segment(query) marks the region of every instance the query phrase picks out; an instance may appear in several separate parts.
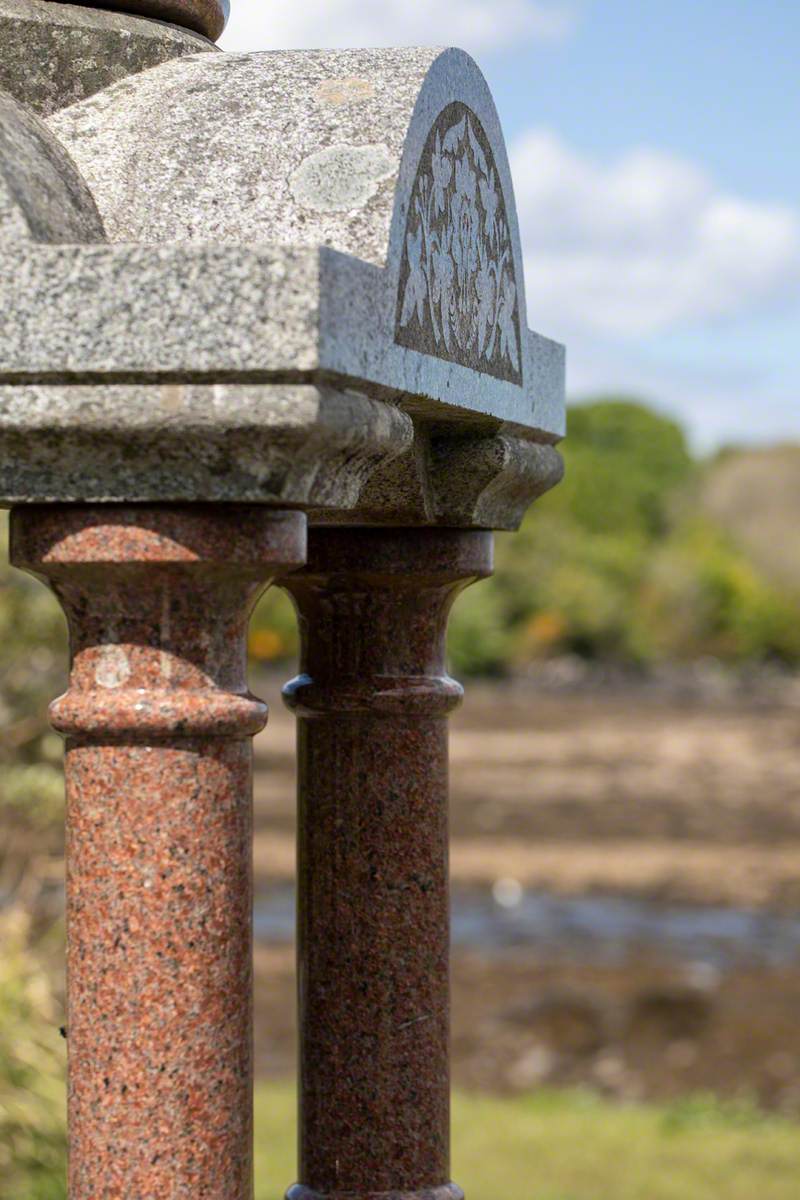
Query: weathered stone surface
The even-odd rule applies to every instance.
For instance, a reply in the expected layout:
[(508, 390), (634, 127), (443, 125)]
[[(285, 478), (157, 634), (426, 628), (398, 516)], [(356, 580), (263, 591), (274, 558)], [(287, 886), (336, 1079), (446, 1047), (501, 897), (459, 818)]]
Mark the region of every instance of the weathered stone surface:
[(483, 77), (472, 60), (460, 51), (391, 50), (251, 54), (182, 59), (121, 83), (52, 117), (51, 126), (74, 156), (93, 193), (112, 241), (238, 243), (325, 247), (342, 252), (320, 295), (320, 364), (333, 373), (490, 415), (554, 438), (563, 435), (564, 360), (562, 347), (528, 332), (521, 250), (507, 156), (495, 109)]
[[(234, 53), (172, 61), (146, 76), (133, 77), (52, 118), (52, 128), (73, 152), (106, 218), (110, 240), (236, 242), (247, 244), (328, 245), (379, 266), (386, 261), (398, 173), (416, 103), (428, 75), (442, 56), (438, 50), (403, 50)], [(479, 71), (465, 55), (453, 54), (469, 73), (463, 84), (480, 83), (480, 98), (490, 103)], [(449, 71), (445, 60), (431, 85), (440, 93)], [(422, 145), (409, 147), (418, 158)]]
[[(6, 315), (0, 358), (0, 501), (221, 500), (305, 505), (317, 520), (409, 523), (508, 528), (517, 524), (527, 503), (558, 480), (561, 465), (552, 445), (563, 432), (564, 348), (527, 330), (522, 265), (507, 159), (492, 100), (474, 63), (459, 51), (368, 52), (195, 56), (131, 77), (51, 117), (49, 128), (79, 165), (111, 240), (99, 244), (35, 245), (9, 229), (0, 263), (0, 306)], [(29, 207), (48, 209), (47, 190), (33, 173), (27, 182)]]
[(352, 511), (371, 472), (412, 444), (412, 420), (391, 405), (352, 394), (302, 385), (165, 385), (39, 385), (0, 387), (0, 495), (3, 503), (43, 502), (184, 501), (249, 502), (311, 507), (320, 511)]
[[(25, 109), (9, 94), (0, 92), (0, 243), (15, 241), (54, 243), (95, 242), (105, 240), (103, 226), (90, 192), (67, 152), (44, 123)], [(19, 295), (15, 303), (8, 297), (3, 307), (4, 319), (25, 300)]]
[(0, 85), (30, 109), (44, 116), (90, 96), (116, 81), (176, 57), (216, 49), (210, 41), (191, 30), (122, 13), (46, 0), (0, 0)]

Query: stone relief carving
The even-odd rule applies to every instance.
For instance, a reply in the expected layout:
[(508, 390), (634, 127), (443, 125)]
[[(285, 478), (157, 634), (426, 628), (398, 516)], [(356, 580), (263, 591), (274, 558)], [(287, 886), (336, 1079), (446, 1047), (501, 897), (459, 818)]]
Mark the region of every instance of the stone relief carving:
[(411, 193), (405, 235), (396, 318), (395, 342), (518, 384), (522, 384), (520, 323), (518, 290), (506, 206), (488, 138), (474, 112), (458, 101), (443, 109), (428, 136)]

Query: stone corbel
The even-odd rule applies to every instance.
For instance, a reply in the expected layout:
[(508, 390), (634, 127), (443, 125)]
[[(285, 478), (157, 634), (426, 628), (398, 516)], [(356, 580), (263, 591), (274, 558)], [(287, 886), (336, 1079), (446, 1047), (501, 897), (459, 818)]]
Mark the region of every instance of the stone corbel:
[(555, 447), (503, 433), (490, 437), (433, 437), (430, 447), (430, 485), (437, 523), (460, 528), (483, 528), (497, 530), (516, 530), (533, 501), (558, 484), (563, 475), (563, 460)]

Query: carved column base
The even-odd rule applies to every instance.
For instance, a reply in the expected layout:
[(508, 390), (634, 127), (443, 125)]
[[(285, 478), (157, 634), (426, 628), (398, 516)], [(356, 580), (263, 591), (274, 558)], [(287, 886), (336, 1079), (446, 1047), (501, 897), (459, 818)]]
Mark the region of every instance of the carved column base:
[(402, 1191), (359, 1193), (348, 1192), (322, 1193), (314, 1191), (301, 1185), (296, 1185), (287, 1192), (286, 1200), (464, 1200), (464, 1192), (457, 1186), (451, 1183), (440, 1187), (418, 1191)]
[(69, 692), (52, 706), (53, 724), (66, 736), (69, 1120), (69, 1200), (190, 1196), (213, 1200), (250, 1200), (252, 1193), (251, 736), (267, 722), (267, 708), (247, 692), (246, 633), (251, 606), (269, 579), (303, 561), (305, 528), (302, 514), (255, 509), (56, 507), (16, 508), (12, 518), (12, 560), (50, 583), (69, 617), (72, 658)]

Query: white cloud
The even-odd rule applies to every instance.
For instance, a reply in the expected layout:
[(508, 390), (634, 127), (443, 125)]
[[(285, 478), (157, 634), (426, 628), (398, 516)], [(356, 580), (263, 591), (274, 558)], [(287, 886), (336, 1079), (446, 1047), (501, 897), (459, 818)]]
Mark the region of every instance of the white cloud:
[(757, 203), (723, 193), (705, 171), (675, 156), (648, 150), (632, 151), (606, 166), (576, 153), (550, 131), (530, 131), (512, 149), (512, 168), (525, 253), (529, 317), (534, 326), (558, 335), (581, 330), (636, 337), (682, 325), (729, 317), (773, 302), (800, 286), (800, 217), (788, 207)]
[(559, 40), (571, 33), (575, 18), (572, 5), (556, 0), (437, 0), (382, 0), (293, 0), (238, 0), (232, 6), (232, 17), (220, 44), (225, 50), (259, 50), (282, 48), (408, 45), (457, 45), (470, 51), (486, 51), (536, 40)]

